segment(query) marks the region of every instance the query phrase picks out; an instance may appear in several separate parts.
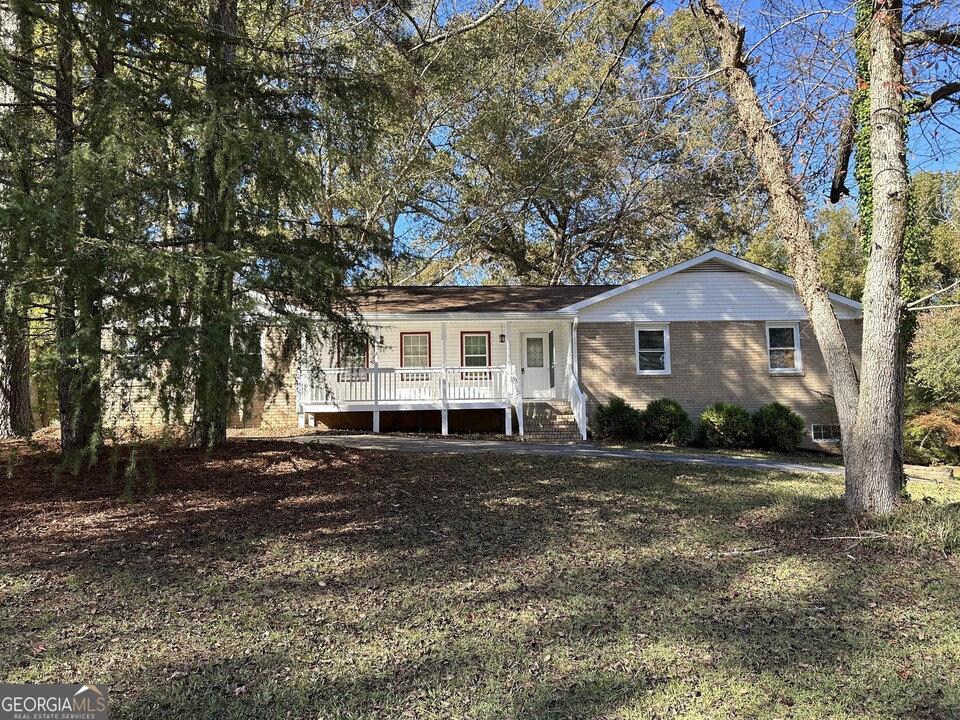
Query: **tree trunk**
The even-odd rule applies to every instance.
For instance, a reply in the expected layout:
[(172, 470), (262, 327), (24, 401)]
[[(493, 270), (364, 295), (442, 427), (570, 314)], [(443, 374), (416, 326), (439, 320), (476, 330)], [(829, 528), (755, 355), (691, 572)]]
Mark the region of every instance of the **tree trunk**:
[(235, 119), (235, 103), (230, 75), (236, 58), (237, 0), (211, 0), (211, 40), (206, 74), (207, 94), (213, 130), (202, 160), (203, 185), (200, 206), (200, 243), (205, 265), (198, 297), (201, 304), (194, 404), (191, 432), (191, 444), (196, 447), (214, 446), (225, 442), (229, 415), (233, 405), (233, 385), (230, 374), (234, 272), (228, 257), (234, 247), (233, 242), (236, 188), (229, 156), (232, 150), (225, 136)]
[[(3, 235), (0, 239), (0, 263), (4, 264), (0, 272), (0, 438), (30, 436), (31, 426), (29, 358), (29, 326), (27, 318), (27, 295), (20, 285), (22, 251), (15, 236), (16, 231), (12, 228), (3, 228)], [(11, 54), (15, 48), (26, 66), (32, 60), (32, 19), (24, 13), (17, 14), (7, 6), (0, 10), (0, 36), (3, 52)], [(23, 160), (15, 149), (12, 127), (8, 135), (9, 139), (0, 150), (3, 172), (11, 178), (13, 187), (19, 190)], [(0, 113), (18, 115), (30, 107), (30, 100), (22, 96), (22, 92), (0, 83)], [(17, 74), (27, 75), (29, 71)]]
[(902, 370), (901, 335), (903, 308), (901, 296), (901, 269), (907, 216), (909, 187), (907, 178), (903, 99), (902, 4), (900, 0), (876, 0), (870, 25), (870, 115), (871, 131), (870, 154), (873, 182), (873, 220), (864, 290), (863, 347), (863, 378), (855, 428), (852, 438), (843, 445), (849, 462), (857, 467), (856, 474), (847, 476), (847, 503), (852, 511), (881, 513), (888, 512), (896, 505), (902, 482)]
[(30, 367), (29, 325), (24, 314), (27, 306), (21, 290), (15, 288), (6, 291), (4, 300), (0, 300), (4, 307), (0, 314), (0, 321), (4, 326), (0, 331), (0, 353), (4, 354), (0, 362), (0, 378), (4, 378), (0, 388), (0, 437), (29, 437), (32, 430), (30, 395)]
[(73, 6), (70, 0), (58, 0), (55, 111), (57, 190), (56, 210), (60, 235), (61, 256), (55, 284), (55, 301), (57, 317), (58, 383), (57, 391), (61, 429), (61, 452), (64, 459), (75, 460), (85, 454), (94, 452), (100, 421), (101, 402), (99, 376), (100, 340), (100, 316), (97, 299), (91, 289), (98, 279), (90, 277), (77, 250), (77, 218), (72, 156), (75, 142), (73, 67), (74, 60), (73, 19)]
[[(10, 343), (7, 330), (9, 322), (8, 289), (11, 263), (13, 251), (12, 233), (3, 227), (0, 233), (0, 439), (14, 437), (8, 384), (13, 375), (13, 368), (9, 351)], [(0, 52), (7, 54), (11, 52), (16, 19), (12, 11), (7, 7), (1, 7), (0, 13)], [(7, 114), (14, 101), (13, 89), (0, 81), (0, 116)], [(5, 143), (0, 148), (1, 170), (6, 173), (10, 158), (9, 150)]]
[(840, 423), (844, 431), (854, 426), (859, 392), (857, 373), (822, 276), (802, 193), (793, 180), (788, 156), (781, 145), (756, 93), (743, 56), (743, 29), (731, 24), (717, 0), (700, 0), (700, 5), (718, 37), (723, 59), (725, 79), (758, 164), (763, 181), (771, 197), (773, 214), (788, 251), (793, 272), (802, 301), (808, 313), (831, 378)]
[[(744, 30), (730, 22), (717, 0), (698, 0), (718, 39), (723, 61), (724, 76), (771, 199), (774, 218), (787, 247), (795, 280), (823, 355), (832, 384), (844, 445), (847, 507), (853, 512), (887, 513), (895, 505), (902, 472), (897, 441), (898, 387), (897, 378), (900, 306), (899, 272), (906, 213), (905, 157), (902, 124), (902, 56), (899, 50), (899, 5), (883, 0), (874, 14), (871, 29), (872, 58), (871, 113), (878, 126), (874, 131), (874, 196), (878, 206), (889, 205), (875, 217), (873, 249), (868, 264), (864, 305), (862, 385), (859, 380), (822, 276), (802, 193), (792, 178), (790, 157), (781, 145), (757, 95), (743, 55)], [(885, 171), (889, 176), (878, 182)]]

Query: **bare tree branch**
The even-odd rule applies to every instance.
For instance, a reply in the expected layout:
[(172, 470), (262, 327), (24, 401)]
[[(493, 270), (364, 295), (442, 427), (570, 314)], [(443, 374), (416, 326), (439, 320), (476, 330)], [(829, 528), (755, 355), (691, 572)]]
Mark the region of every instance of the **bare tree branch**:
[(856, 118), (853, 99), (851, 98), (849, 115), (842, 126), (837, 153), (837, 163), (835, 167), (831, 185), (830, 202), (836, 204), (843, 196), (850, 196), (850, 192), (845, 183), (849, 170), (849, 165), (853, 149), (856, 126)]
[(410, 51), (415, 51), (421, 49), (426, 46), (433, 45), (474, 29), (484, 24), (499, 12), (506, 4), (508, 0), (497, 0), (497, 2), (485, 13), (476, 18), (472, 21), (450, 30), (442, 32), (430, 37), (425, 38), (418, 44), (412, 47)]
[(903, 38), (903, 44), (907, 46), (921, 44), (930, 42), (935, 44), (953, 47), (960, 48), (960, 31), (955, 26), (941, 28), (916, 30), (904, 33)]
[(937, 102), (944, 99), (953, 99), (953, 96), (960, 95), (960, 82), (951, 82), (943, 85), (934, 91), (909, 104), (908, 113), (913, 114), (929, 110)]

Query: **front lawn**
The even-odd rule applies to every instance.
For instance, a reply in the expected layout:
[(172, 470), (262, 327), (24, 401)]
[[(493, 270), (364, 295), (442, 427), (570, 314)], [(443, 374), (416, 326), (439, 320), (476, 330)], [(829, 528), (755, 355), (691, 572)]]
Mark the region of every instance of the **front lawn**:
[[(53, 485), (50, 453), (2, 448), (8, 470), (0, 492), (0, 679), (6, 682), (100, 682), (108, 684), (114, 718), (737, 718), (960, 718), (960, 563), (936, 538), (956, 531), (960, 486), (917, 482), (909, 489), (919, 502), (897, 521), (857, 529), (842, 510), (840, 478), (621, 461), (509, 456), (402, 455), (299, 445), (291, 442), (236, 440), (207, 457), (181, 449), (152, 450), (152, 471), (125, 489), (122, 462), (111, 477), (109, 457), (77, 478), (65, 476)], [(924, 517), (923, 542), (910, 530)], [(874, 540), (828, 540), (875, 533)]]

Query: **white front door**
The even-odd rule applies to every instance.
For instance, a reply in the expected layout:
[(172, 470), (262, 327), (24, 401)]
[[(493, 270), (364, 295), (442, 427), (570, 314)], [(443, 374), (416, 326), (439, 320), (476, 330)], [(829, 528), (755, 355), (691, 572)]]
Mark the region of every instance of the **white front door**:
[(549, 344), (549, 337), (547, 333), (521, 333), (521, 382), (522, 394), (524, 398), (548, 398), (553, 396), (550, 380), (550, 374), (549, 359), (551, 354)]

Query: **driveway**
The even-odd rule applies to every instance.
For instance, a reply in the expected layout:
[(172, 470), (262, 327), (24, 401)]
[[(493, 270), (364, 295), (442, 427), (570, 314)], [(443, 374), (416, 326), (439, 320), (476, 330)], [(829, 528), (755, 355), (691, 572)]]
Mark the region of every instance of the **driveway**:
[(310, 444), (335, 445), (367, 450), (419, 453), (505, 454), (566, 457), (582, 457), (633, 460), (648, 460), (696, 465), (702, 465), (802, 473), (820, 473), (832, 475), (843, 475), (843, 467), (749, 458), (737, 458), (714, 455), (689, 453), (667, 453), (625, 449), (603, 448), (588, 444), (565, 445), (536, 444), (505, 441), (401, 437), (385, 435), (314, 435), (291, 438), (296, 441)]

